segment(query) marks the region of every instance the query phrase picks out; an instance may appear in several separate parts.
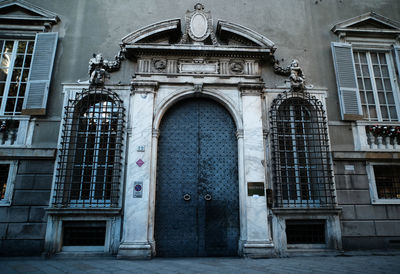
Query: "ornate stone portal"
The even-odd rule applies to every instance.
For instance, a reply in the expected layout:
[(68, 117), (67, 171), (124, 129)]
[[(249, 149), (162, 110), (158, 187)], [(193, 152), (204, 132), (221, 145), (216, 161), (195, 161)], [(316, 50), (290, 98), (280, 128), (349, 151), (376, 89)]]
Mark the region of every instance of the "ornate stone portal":
[[(125, 180), (122, 184), (124, 191), (121, 199), (123, 225), (121, 242), (118, 248), (118, 258), (150, 258), (156, 255), (157, 245), (155, 233), (164, 233), (156, 230), (156, 215), (158, 172), (157, 165), (159, 137), (164, 134), (160, 129), (160, 125), (168, 110), (178, 102), (187, 102), (190, 97), (202, 97), (214, 100), (225, 108), (233, 118), (237, 144), (237, 174), (238, 188), (239, 222), (238, 256), (267, 257), (282, 253), (286, 247), (279, 242), (287, 236), (276, 225), (275, 234), (275, 243), (271, 236), (272, 202), (269, 163), (268, 130), (269, 126), (265, 118), (271, 98), (283, 90), (267, 90), (261, 76), (261, 63), (273, 63), (276, 47), (269, 39), (241, 25), (219, 20), (214, 31), (210, 12), (206, 12), (203, 5), (196, 4), (193, 11), (186, 12), (184, 32), (181, 31), (181, 23), (179, 19), (166, 20), (143, 28), (131, 33), (123, 38), (120, 46), (125, 57), (136, 64), (137, 68), (129, 86), (118, 86), (121, 98), (126, 98), (125, 102), (129, 110), (126, 139)], [(94, 56), (90, 64), (90, 86), (105, 85), (106, 72), (118, 69), (122, 58), (120, 53), (114, 62), (104, 61), (101, 55)], [(281, 70), (282, 74), (290, 76), (293, 90), (300, 91), (304, 90), (304, 76), (297, 62), (293, 62), (292, 66)], [(136, 185), (140, 185), (141, 195), (135, 195)], [(184, 193), (176, 193), (180, 198), (185, 197)], [(175, 151), (174, 147), (163, 148)], [(257, 186), (257, 191), (253, 191), (253, 186)], [(119, 237), (116, 233), (114, 240)], [(131, 93), (127, 93), (130, 87)]]

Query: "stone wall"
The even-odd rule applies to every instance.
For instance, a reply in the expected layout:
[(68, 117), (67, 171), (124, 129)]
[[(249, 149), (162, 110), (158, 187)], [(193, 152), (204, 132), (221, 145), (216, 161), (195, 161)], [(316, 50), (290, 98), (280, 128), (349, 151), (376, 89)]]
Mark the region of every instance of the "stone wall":
[[(371, 202), (368, 177), (366, 170), (366, 162), (358, 161), (335, 161), (335, 177), (339, 207), (343, 207), (341, 221), (343, 248), (346, 250), (369, 249), (379, 249), (400, 248), (400, 238), (399, 234), (400, 228), (400, 205), (373, 205)], [(345, 166), (349, 167), (354, 166), (354, 170), (346, 170)]]
[(21, 160), (19, 162), (17, 174), (14, 187), (14, 191), (11, 206), (4, 206), (0, 207), (0, 255), (40, 255), (43, 249), (47, 218), (45, 212), (44, 208), (48, 207), (51, 188), (52, 176), (54, 166), (53, 161), (45, 160)]

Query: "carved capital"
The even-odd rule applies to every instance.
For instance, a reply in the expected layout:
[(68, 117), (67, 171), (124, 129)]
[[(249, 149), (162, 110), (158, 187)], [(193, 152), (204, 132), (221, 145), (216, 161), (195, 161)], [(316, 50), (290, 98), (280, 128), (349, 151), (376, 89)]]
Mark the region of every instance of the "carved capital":
[(236, 135), (237, 139), (244, 138), (244, 130), (243, 129), (239, 129), (236, 131)]
[(160, 131), (157, 129), (153, 128), (152, 131), (152, 136), (153, 138), (157, 138), (157, 140), (160, 134)]
[(260, 96), (264, 87), (264, 83), (239, 83), (239, 89), (242, 97), (243, 96)]
[(158, 89), (158, 82), (154, 81), (147, 81), (135, 80), (131, 82), (131, 87), (132, 93), (153, 93), (157, 91)]

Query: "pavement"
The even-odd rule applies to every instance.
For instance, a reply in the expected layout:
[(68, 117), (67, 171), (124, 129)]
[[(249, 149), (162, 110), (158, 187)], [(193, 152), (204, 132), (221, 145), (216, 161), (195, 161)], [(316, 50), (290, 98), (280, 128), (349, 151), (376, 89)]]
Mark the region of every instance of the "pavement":
[(400, 254), (380, 253), (370, 253), (368, 254), (343, 254), (335, 256), (324, 256), (279, 258), (261, 259), (239, 258), (156, 258), (149, 260), (118, 260), (113, 257), (95, 257), (87, 258), (83, 257), (73, 258), (61, 258), (53, 257), (49, 259), (45, 259), (40, 257), (4, 257), (0, 258), (0, 273), (104, 273), (206, 273), (321, 273), (400, 273)]

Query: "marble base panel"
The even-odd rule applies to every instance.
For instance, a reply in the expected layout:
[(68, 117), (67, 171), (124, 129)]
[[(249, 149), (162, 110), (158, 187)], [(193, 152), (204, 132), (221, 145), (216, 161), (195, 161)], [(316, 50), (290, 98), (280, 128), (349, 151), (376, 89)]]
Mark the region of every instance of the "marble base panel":
[(119, 248), (117, 259), (151, 259), (152, 255), (152, 249), (150, 244), (148, 243), (122, 243)]

